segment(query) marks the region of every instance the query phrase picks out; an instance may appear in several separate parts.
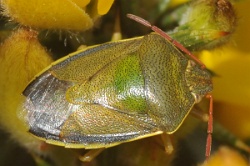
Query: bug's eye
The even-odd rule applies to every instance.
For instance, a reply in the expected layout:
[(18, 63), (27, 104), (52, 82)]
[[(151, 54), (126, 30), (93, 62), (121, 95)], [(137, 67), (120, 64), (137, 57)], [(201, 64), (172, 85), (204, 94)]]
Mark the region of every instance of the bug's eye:
[(192, 94), (194, 97), (196, 103), (198, 103), (202, 100), (203, 96), (200, 95), (195, 93), (192, 93)]

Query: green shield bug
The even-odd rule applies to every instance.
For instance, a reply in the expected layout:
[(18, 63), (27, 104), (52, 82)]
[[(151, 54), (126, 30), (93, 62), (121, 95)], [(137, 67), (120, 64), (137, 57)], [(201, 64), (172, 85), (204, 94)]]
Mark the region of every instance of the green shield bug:
[(21, 117), (27, 122), (29, 128), (29, 132), (48, 143), (71, 148), (97, 149), (111, 147), (123, 143), (165, 133), (170, 134), (174, 133), (180, 126), (195, 104), (199, 102), (205, 96), (210, 97), (210, 104), (207, 136), (206, 156), (210, 155), (211, 138), (212, 130), (212, 96), (208, 94), (212, 91), (212, 84), (210, 72), (206, 70), (205, 65), (196, 58), (178, 42), (173, 40), (165, 33), (145, 20), (136, 16), (129, 14), (128, 17), (137, 21), (151, 28), (156, 33), (152, 33), (145, 36), (108, 43), (90, 47), (84, 50), (75, 52), (55, 62), (47, 68), (28, 85), (22, 94), (26, 97)]

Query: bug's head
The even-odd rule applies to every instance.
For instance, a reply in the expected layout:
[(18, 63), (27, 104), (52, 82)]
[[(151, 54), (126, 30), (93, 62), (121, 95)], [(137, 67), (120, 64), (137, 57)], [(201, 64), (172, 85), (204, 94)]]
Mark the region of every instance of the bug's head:
[(191, 60), (189, 60), (188, 63), (185, 74), (187, 84), (192, 94), (195, 96), (196, 102), (199, 102), (203, 96), (204, 96), (210, 92), (211, 92), (213, 88), (212, 81), (212, 77), (210, 72), (205, 68), (203, 68), (198, 64)]

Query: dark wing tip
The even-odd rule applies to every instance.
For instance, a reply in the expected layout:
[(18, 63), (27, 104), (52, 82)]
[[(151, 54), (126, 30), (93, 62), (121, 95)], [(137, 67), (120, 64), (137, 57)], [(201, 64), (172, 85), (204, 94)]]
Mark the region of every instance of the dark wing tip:
[(42, 82), (43, 81), (47, 79), (47, 78), (51, 76), (51, 75), (52, 74), (47, 71), (45, 72), (39, 76), (34, 79), (34, 80), (29, 83), (22, 93), (23, 95), (27, 97), (28, 96), (29, 96), (32, 91), (34, 91), (38, 85), (40, 86)]

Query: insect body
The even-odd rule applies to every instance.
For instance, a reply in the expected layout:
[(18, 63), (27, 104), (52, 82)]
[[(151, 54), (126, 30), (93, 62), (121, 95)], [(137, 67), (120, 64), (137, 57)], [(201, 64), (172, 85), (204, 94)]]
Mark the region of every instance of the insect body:
[(160, 35), (152, 32), (151, 34), (141, 37), (107, 43), (91, 47), (83, 51), (76, 52), (56, 62), (45, 70), (27, 86), (23, 93), (26, 98), (24, 105), (23, 115), (29, 127), (30, 132), (46, 142), (71, 148), (83, 148), (90, 149), (111, 147), (126, 142), (164, 133), (171, 134), (177, 130), (191, 110), (194, 105), (200, 101), (202, 97), (212, 91), (212, 85), (210, 73), (198, 63), (187, 55), (182, 52), (171, 43)]

